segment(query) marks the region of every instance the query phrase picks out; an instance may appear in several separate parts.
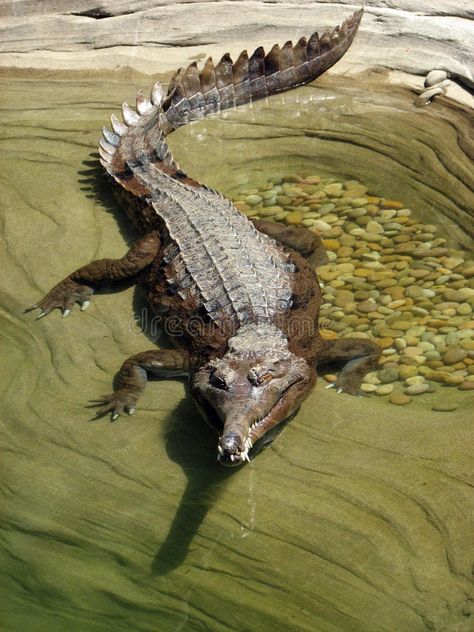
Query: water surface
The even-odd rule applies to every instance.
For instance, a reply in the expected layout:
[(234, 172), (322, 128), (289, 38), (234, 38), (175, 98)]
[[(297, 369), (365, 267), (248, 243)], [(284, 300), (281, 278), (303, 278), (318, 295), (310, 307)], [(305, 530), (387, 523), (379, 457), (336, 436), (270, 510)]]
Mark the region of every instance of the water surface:
[[(402, 410), (376, 398), (356, 399), (317, 388), (275, 443), (246, 467), (229, 471), (215, 461), (216, 438), (197, 415), (181, 381), (162, 381), (149, 384), (134, 418), (93, 422), (86, 401), (109, 391), (113, 374), (126, 356), (154, 347), (152, 336), (136, 335), (135, 319), (143, 304), (132, 288), (95, 297), (87, 313), (76, 310), (64, 321), (57, 312), (38, 322), (20, 313), (70, 271), (98, 257), (121, 257), (133, 237), (100, 175), (95, 155), (100, 128), (123, 99), (130, 99), (140, 85), (97, 81), (10, 80), (2, 80), (1, 118), (2, 250), (0, 390), (2, 394), (2, 587), (3, 629), (9, 632), (173, 631), (239, 631), (364, 632), (437, 630), (467, 632), (472, 629), (473, 498), (471, 401), (469, 394), (455, 413), (428, 413), (430, 400)], [(430, 204), (467, 226), (470, 174), (463, 152), (433, 151), (437, 137), (427, 128), (414, 143), (405, 134), (397, 150), (393, 137), (403, 115), (410, 130), (418, 116), (407, 99), (395, 95), (398, 122), (383, 108), (388, 96), (371, 106), (369, 95), (347, 93), (339, 100), (329, 88), (308, 87), (272, 101), (175, 133), (178, 160), (190, 174), (226, 192), (280, 169), (307, 165), (338, 176), (356, 177), (388, 195), (400, 190), (409, 205), (418, 198), (420, 213), (429, 213)], [(457, 145), (463, 118), (453, 115), (442, 129)], [(444, 220), (452, 242), (467, 243), (465, 231)], [(364, 148), (369, 145), (379, 150), (372, 162)], [(438, 169), (436, 188), (428, 186), (434, 168)], [(420, 160), (423, 142), (429, 149)]]

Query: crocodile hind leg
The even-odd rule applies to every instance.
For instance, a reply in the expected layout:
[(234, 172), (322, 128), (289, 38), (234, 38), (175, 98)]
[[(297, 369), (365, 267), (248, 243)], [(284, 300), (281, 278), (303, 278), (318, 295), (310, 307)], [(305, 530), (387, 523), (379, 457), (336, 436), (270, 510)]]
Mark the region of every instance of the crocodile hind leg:
[(101, 398), (95, 405), (103, 407), (97, 412), (97, 418), (111, 412), (113, 422), (126, 409), (130, 415), (134, 413), (138, 399), (146, 386), (148, 373), (163, 377), (174, 377), (187, 376), (189, 371), (189, 356), (185, 351), (177, 350), (151, 350), (134, 355), (127, 359), (122, 365), (116, 377), (114, 392)]
[(274, 239), (284, 245), (296, 251), (305, 258), (309, 259), (314, 266), (325, 265), (329, 260), (320, 237), (315, 233), (303, 227), (282, 224), (268, 220), (264, 220), (250, 219), (258, 231), (259, 231)]
[(360, 389), (361, 382), (365, 375), (376, 368), (382, 349), (374, 342), (368, 339), (348, 338), (331, 340), (319, 338), (320, 346), (316, 358), (317, 366), (327, 363), (345, 363), (335, 383), (332, 383), (325, 388), (335, 387), (338, 392), (346, 392), (353, 395), (362, 395), (364, 394)]
[(160, 248), (160, 239), (157, 231), (152, 231), (141, 239), (120, 259), (103, 259), (94, 261), (87, 265), (78, 269), (52, 288), (48, 294), (41, 300), (24, 311), (28, 312), (37, 309), (42, 310), (38, 318), (43, 317), (56, 308), (61, 309), (65, 318), (76, 302), (80, 303), (82, 311), (89, 306), (89, 300), (95, 289), (106, 283), (118, 282), (127, 279), (132, 278), (148, 266), (158, 255)]

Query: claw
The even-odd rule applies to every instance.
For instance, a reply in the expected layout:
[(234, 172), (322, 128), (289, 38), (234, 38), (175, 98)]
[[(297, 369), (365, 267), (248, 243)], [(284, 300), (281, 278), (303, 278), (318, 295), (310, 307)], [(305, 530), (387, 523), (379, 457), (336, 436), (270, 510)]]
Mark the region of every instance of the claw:
[(85, 311), (89, 306), (90, 305), (90, 301), (88, 300), (82, 302), (80, 307), (81, 311)]
[(325, 388), (326, 390), (332, 388), (336, 387), (335, 386), (335, 383), (331, 383), (325, 386)]
[(71, 310), (69, 309), (65, 309), (62, 314), (62, 317), (65, 318), (70, 314)]
[(116, 412), (112, 414), (112, 416), (111, 420), (114, 421), (120, 416), (120, 413)]
[(44, 310), (43, 310), (40, 315), (35, 319), (38, 320), (42, 318), (48, 314), (48, 312)]
[(34, 305), (28, 307), (24, 309), (23, 313), (28, 313), (38, 308), (38, 305), (34, 304)]
[(134, 414), (136, 409), (134, 408), (129, 408), (128, 410), (128, 414), (131, 415), (133, 415)]
[(338, 388), (336, 392), (339, 394), (343, 392), (343, 389), (342, 388)]

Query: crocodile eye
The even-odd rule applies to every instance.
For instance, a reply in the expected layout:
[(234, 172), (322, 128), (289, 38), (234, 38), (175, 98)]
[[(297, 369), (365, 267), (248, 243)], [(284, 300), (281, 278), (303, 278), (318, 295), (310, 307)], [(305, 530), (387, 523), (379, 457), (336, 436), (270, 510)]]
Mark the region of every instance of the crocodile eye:
[(255, 386), (259, 386), (270, 381), (273, 377), (273, 373), (270, 369), (258, 365), (252, 368), (248, 373), (247, 377), (251, 384)]
[(227, 390), (231, 384), (233, 380), (232, 372), (227, 370), (223, 369), (212, 368), (209, 377), (209, 381), (214, 387)]

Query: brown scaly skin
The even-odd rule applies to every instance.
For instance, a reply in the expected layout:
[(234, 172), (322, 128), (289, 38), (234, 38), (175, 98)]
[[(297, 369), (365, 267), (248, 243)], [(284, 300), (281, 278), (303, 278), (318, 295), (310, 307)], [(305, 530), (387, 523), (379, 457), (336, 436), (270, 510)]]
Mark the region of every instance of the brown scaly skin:
[(282, 226), (263, 220), (248, 221), (220, 194), (197, 183), (178, 167), (165, 141), (165, 134), (208, 113), (267, 96), (309, 82), (342, 57), (355, 35), (363, 12), (357, 12), (333, 31), (274, 48), (266, 55), (261, 47), (249, 57), (245, 50), (234, 64), (227, 54), (216, 66), (209, 58), (200, 73), (194, 63), (174, 76), (167, 94), (157, 82), (148, 101), (141, 92), (137, 95), (137, 112), (123, 104), (124, 125), (112, 116), (113, 131), (104, 128), (99, 150), (102, 163), (142, 238), (122, 259), (96, 261), (73, 272), (30, 309), (41, 309), (40, 318), (58, 307), (66, 317), (76, 301), (85, 309), (94, 290), (104, 283), (133, 279), (143, 284), (151, 308), (163, 318), (177, 350), (152, 350), (127, 358), (118, 373), (115, 391), (101, 400), (101, 414), (110, 413), (114, 421), (123, 411), (133, 414), (149, 373), (165, 376), (189, 375), (196, 405), (219, 434), (218, 458), (224, 465), (238, 465), (247, 460), (254, 443), (295, 412), (316, 384), (316, 367), (329, 361), (346, 363), (335, 385), (337, 391), (358, 395), (363, 375), (375, 367), (381, 351), (375, 343), (361, 339), (326, 340), (319, 335), (318, 322), (321, 291), (313, 266), (328, 262), (320, 238), (303, 228)]
[(289, 358), (274, 359), (255, 354), (233, 354), (228, 352), (229, 336), (209, 323), (196, 322), (198, 331), (187, 324), (196, 316), (194, 305), (183, 301), (176, 296), (167, 296), (165, 278), (161, 273), (160, 242), (159, 231), (152, 231), (137, 243), (122, 259), (95, 261), (77, 270), (51, 290), (44, 299), (29, 309), (41, 308), (42, 316), (59, 307), (66, 315), (75, 302), (84, 303), (101, 283), (121, 280), (145, 273), (142, 279), (151, 307), (162, 316), (163, 310), (176, 316), (173, 322), (177, 350), (152, 350), (134, 355), (124, 362), (118, 374), (115, 392), (99, 400), (102, 408), (99, 414), (111, 413), (114, 421), (124, 411), (134, 414), (139, 396), (146, 386), (148, 373), (166, 377), (189, 375), (196, 404), (208, 421), (220, 434), (218, 459), (225, 465), (237, 465), (247, 459), (252, 446), (270, 430), (291, 415), (312, 390), (316, 382), (316, 367), (329, 362), (344, 363), (344, 368), (335, 384), (336, 390), (360, 396), (360, 384), (364, 375), (376, 367), (381, 350), (376, 344), (368, 340), (356, 339), (329, 340), (321, 337), (317, 327), (321, 294), (316, 274), (301, 253), (308, 259), (319, 252), (318, 258), (324, 260), (319, 237), (304, 228), (279, 226), (276, 232), (274, 222), (260, 220), (255, 222), (259, 230), (280, 238), (297, 267), (292, 310), (280, 317), (277, 324), (288, 337)]

